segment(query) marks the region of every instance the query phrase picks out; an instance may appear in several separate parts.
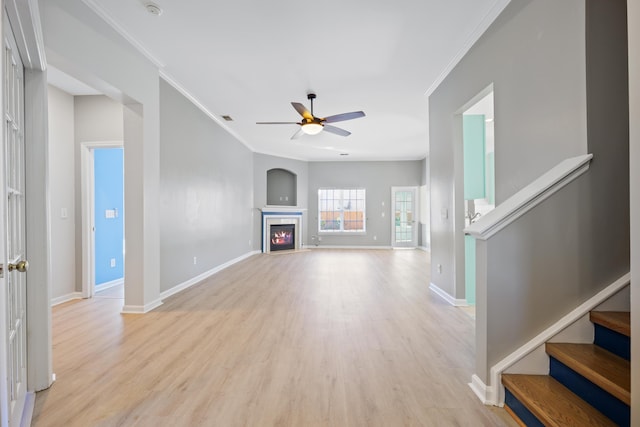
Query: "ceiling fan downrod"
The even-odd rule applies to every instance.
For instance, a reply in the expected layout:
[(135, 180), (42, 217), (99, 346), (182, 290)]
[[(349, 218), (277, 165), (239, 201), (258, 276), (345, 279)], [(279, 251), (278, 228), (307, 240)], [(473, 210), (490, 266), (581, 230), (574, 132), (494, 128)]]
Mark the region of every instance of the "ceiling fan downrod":
[(313, 107), (313, 101), (316, 97), (316, 94), (314, 93), (308, 93), (307, 96), (308, 100), (310, 100), (310, 104), (311, 108), (310, 109), (311, 115), (315, 117)]

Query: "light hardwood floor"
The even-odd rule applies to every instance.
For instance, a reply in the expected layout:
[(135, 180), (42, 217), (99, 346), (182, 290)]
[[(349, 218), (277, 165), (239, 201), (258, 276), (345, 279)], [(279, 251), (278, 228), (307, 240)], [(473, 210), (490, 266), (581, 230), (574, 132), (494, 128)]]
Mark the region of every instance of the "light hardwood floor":
[(463, 311), (448, 305), (428, 290), (429, 279), (428, 254), (421, 251), (395, 251), (316, 250), (282, 255), (259, 254), (227, 269), (204, 282), (166, 300), (163, 306), (145, 315), (120, 315), (122, 300), (115, 298), (97, 298), (70, 302), (53, 308), (54, 369), (58, 379), (49, 390), (38, 393), (32, 426), (473, 426), (516, 426), (503, 409), (484, 407), (468, 387), (474, 366), (474, 320)]

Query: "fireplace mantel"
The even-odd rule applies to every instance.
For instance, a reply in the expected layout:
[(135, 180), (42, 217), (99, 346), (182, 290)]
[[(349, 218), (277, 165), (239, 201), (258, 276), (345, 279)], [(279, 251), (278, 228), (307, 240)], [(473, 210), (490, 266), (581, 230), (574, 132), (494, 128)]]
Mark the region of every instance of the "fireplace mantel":
[(270, 235), (270, 226), (273, 224), (291, 224), (295, 225), (295, 249), (302, 249), (303, 245), (303, 213), (307, 210), (302, 208), (290, 206), (266, 206), (260, 209), (262, 213), (262, 253), (270, 253), (269, 237)]

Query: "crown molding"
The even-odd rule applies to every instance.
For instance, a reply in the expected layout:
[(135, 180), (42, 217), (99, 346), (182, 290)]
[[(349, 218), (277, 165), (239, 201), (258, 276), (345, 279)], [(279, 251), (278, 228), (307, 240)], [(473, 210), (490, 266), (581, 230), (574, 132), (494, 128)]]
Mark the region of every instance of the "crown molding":
[(154, 64), (157, 68), (161, 69), (165, 67), (165, 64), (156, 57), (141, 43), (127, 31), (101, 6), (94, 0), (81, 0), (86, 5), (120, 35), (124, 38), (146, 58)]
[(428, 98), (432, 94), (480, 38), (511, 1), (512, 0), (497, 0), (468, 37), (465, 43), (428, 89), (425, 94)]

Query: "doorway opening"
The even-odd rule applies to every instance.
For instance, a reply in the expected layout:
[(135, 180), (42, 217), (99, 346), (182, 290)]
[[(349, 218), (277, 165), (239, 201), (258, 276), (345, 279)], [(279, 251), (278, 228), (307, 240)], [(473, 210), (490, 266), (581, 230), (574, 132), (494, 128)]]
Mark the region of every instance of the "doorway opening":
[(82, 153), (82, 186), (83, 260), (83, 274), (82, 287), (83, 297), (90, 298), (100, 292), (113, 288), (123, 297), (124, 287), (124, 181), (123, 164), (124, 152), (121, 141), (83, 143), (81, 147)]
[[(464, 227), (468, 226), (495, 208), (495, 172), (494, 101), (493, 90), (492, 90), (464, 111), (462, 117), (463, 137), (464, 213)], [(465, 234), (464, 241), (465, 298), (468, 305), (475, 305), (476, 283), (476, 274), (475, 239)]]

